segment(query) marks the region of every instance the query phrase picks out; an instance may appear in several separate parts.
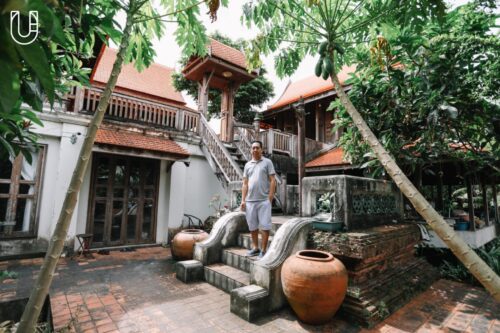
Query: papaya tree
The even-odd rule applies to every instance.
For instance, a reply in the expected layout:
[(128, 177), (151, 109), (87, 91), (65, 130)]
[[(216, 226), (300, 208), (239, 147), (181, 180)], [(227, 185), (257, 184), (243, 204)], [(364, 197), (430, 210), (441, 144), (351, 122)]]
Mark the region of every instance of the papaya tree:
[(253, 23), (260, 31), (247, 52), (254, 66), (260, 65), (260, 54), (278, 53), (275, 59), (277, 73), (283, 76), (292, 74), (306, 55), (319, 56), (315, 73), (332, 82), (338, 98), (363, 138), (388, 174), (417, 211), (464, 265), (496, 299), (500, 301), (500, 279), (453, 230), (425, 199), (402, 171), (393, 158), (379, 141), (344, 91), (337, 75), (342, 65), (353, 63), (356, 47), (377, 38), (381, 27), (386, 24), (401, 26), (419, 32), (427, 20), (438, 19), (446, 12), (444, 2), (437, 0), (411, 0), (402, 2), (391, 0), (263, 0), (247, 2), (244, 7), (244, 20), (250, 27)]
[[(42, 266), (17, 330), (18, 333), (34, 332), (36, 323), (54, 275), (59, 258), (62, 252), (70, 223), (77, 201), (78, 195), (91, 155), (97, 131), (103, 119), (123, 64), (127, 62), (133, 62), (138, 70), (144, 69), (153, 62), (154, 52), (151, 41), (153, 37), (161, 37), (164, 32), (163, 21), (169, 22), (174, 21), (178, 23), (174, 32), (178, 44), (187, 55), (194, 54), (205, 55), (207, 40), (205, 34), (205, 29), (199, 18), (201, 5), (205, 4), (209, 9), (208, 13), (215, 19), (217, 10), (221, 4), (218, 0), (204, 0), (200, 1), (192, 0), (161, 0), (161, 6), (167, 13), (160, 13), (153, 6), (153, 2), (148, 0), (130, 0), (126, 3), (117, 0), (112, 2), (117, 12), (121, 10), (126, 13), (126, 21), (122, 30), (117, 24), (116, 29), (119, 33), (119, 48), (110, 76), (88, 128), (70, 184), (68, 189)], [(81, 8), (82, 12), (94, 10), (83, 4)], [(227, 1), (222, 0), (222, 5), (227, 5)]]

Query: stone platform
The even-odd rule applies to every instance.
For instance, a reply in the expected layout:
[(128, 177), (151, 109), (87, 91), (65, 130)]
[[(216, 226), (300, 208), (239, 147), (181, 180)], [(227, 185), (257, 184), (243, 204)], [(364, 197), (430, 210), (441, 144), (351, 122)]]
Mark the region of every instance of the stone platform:
[(339, 313), (347, 319), (368, 327), (372, 327), (404, 305), (420, 292), (428, 288), (438, 277), (438, 271), (423, 259), (414, 256), (414, 247), (420, 240), (420, 232), (417, 226), (410, 224), (393, 224), (349, 232), (333, 234), (327, 233), (319, 236), (317, 231), (313, 240), (313, 246), (330, 252), (344, 263), (348, 271), (349, 277), (349, 283), (346, 298)]

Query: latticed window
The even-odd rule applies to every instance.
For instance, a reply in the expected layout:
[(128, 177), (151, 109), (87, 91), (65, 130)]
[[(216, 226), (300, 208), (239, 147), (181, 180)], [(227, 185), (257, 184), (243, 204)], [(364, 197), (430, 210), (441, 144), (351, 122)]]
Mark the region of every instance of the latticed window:
[(44, 151), (43, 147), (36, 152), (32, 153), (32, 163), (30, 163), (20, 154), (14, 160), (7, 157), (0, 159), (0, 238), (8, 238), (15, 237), (32, 236), (36, 235), (36, 220), (37, 206), (39, 194), (41, 169), (43, 163)]

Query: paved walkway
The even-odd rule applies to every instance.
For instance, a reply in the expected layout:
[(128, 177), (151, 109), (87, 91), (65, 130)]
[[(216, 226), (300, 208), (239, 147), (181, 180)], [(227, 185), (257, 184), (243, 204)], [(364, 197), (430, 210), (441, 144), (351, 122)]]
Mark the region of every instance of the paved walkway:
[[(348, 323), (337, 317), (326, 325), (315, 327), (300, 323), (289, 308), (273, 314), (251, 324), (229, 312), (229, 295), (206, 283), (183, 284), (175, 278), (174, 265), (169, 249), (154, 247), (139, 249), (133, 252), (113, 252), (109, 255), (95, 255), (95, 259), (78, 261), (67, 259), (61, 259), (51, 290), (51, 297), (54, 322), (58, 332), (142, 332), (146, 333), (163, 332), (180, 332), (184, 333), (199, 332), (260, 332), (264, 333), (289, 332), (459, 332), (500, 333), (500, 306), (484, 290), (445, 280), (438, 281), (429, 289), (372, 330), (363, 329)], [(43, 259), (32, 259), (0, 262), (0, 269), (18, 273), (18, 278), (0, 281), (0, 301), (19, 297), (28, 296)]]

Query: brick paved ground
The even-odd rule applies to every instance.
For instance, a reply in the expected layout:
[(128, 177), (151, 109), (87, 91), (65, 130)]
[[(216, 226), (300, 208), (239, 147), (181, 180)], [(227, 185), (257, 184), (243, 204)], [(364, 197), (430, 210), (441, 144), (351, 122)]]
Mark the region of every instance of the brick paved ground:
[[(61, 259), (51, 290), (52, 311), (55, 325), (59, 332), (142, 332), (146, 333), (163, 332), (264, 332), (268, 333), (283, 332), (462, 332), (500, 333), (500, 306), (484, 290), (445, 280), (437, 281), (431, 288), (372, 330), (363, 329), (335, 317), (328, 325), (314, 327), (300, 323), (288, 308), (251, 324), (229, 312), (229, 295), (206, 283), (183, 284), (175, 278), (173, 261), (167, 248), (155, 247), (128, 252), (113, 252), (109, 255), (97, 255), (91, 260)], [(41, 259), (0, 262), (0, 269), (19, 273), (17, 278), (0, 281), (0, 301), (28, 295), (40, 266)]]

